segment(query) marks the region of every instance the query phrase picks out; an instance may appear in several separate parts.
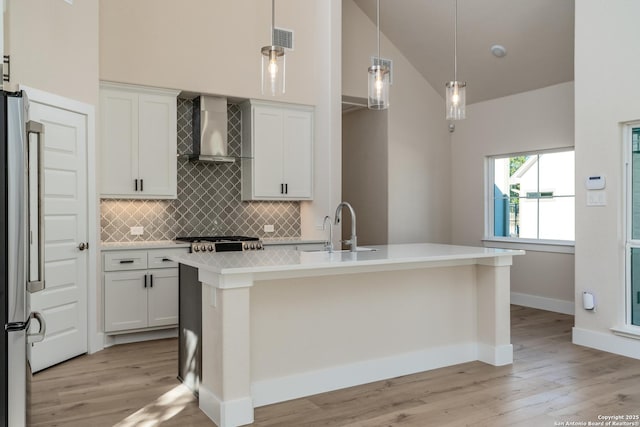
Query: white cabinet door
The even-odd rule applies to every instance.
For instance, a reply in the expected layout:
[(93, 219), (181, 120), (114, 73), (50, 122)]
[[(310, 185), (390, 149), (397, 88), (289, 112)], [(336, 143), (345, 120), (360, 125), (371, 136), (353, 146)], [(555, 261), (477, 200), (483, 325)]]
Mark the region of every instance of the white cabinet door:
[(313, 118), (314, 112), (312, 107), (252, 101), (242, 105), (243, 121), (242, 200), (312, 200), (313, 178)]
[(148, 199), (175, 199), (177, 195), (177, 160), (176, 156), (177, 136), (177, 111), (176, 101), (177, 91), (142, 87), (121, 84), (101, 83), (100, 98), (101, 119), (99, 124), (101, 131), (101, 197), (108, 198)]
[(284, 191), (284, 183), (282, 178), (283, 164), (282, 150), (283, 138), (283, 114), (281, 109), (269, 107), (257, 106), (253, 110), (253, 142), (254, 172), (253, 195), (257, 198), (281, 198)]
[(283, 180), (285, 184), (285, 197), (299, 199), (312, 198), (312, 178), (313, 174), (312, 155), (313, 127), (312, 112), (307, 111), (289, 110), (285, 110), (283, 118)]
[(174, 199), (177, 195), (177, 111), (176, 98), (170, 96), (148, 95), (139, 95), (139, 102), (138, 171), (138, 176), (140, 180), (140, 193), (145, 196), (164, 196)]
[(134, 182), (138, 174), (138, 152), (137, 148), (138, 130), (138, 96), (134, 93), (108, 89), (100, 89), (100, 121), (99, 125), (101, 138), (101, 191), (102, 195), (134, 194)]
[(132, 329), (147, 328), (147, 302), (146, 271), (128, 271), (126, 272), (112, 272), (104, 274), (104, 303), (105, 311), (104, 315), (105, 323), (105, 332), (112, 332)]
[(147, 293), (148, 297), (148, 326), (153, 327), (170, 325), (174, 325), (178, 323), (178, 268), (169, 268), (167, 269), (155, 269), (148, 272), (151, 276)]

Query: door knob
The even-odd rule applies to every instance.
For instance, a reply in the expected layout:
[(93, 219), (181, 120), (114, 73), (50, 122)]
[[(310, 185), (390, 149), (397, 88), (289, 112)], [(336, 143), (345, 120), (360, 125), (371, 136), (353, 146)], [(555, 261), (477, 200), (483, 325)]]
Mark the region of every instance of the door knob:
[(89, 248), (89, 246), (88, 242), (82, 242), (78, 245), (78, 249), (81, 251), (85, 251), (84, 250)]

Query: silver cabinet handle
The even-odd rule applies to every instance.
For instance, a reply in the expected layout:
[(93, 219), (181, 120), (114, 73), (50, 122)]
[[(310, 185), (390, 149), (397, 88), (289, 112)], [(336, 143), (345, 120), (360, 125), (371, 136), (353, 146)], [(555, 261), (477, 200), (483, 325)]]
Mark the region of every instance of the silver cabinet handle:
[[(38, 193), (37, 197), (38, 203), (37, 209), (38, 256), (38, 262), (37, 277), (34, 281), (30, 276), (27, 282), (27, 291), (31, 293), (41, 291), (45, 289), (45, 270), (44, 265), (45, 261), (44, 222), (44, 127), (41, 123), (30, 121), (26, 123), (27, 142), (27, 146), (30, 150), (29, 137), (32, 133), (37, 136), (37, 179)], [(28, 200), (31, 200), (31, 186), (29, 183), (28, 188)], [(29, 213), (33, 207), (29, 203)], [(31, 258), (28, 264), (31, 265)]]
[(38, 332), (34, 333), (27, 333), (27, 343), (35, 343), (43, 341), (45, 337), (46, 331), (46, 323), (44, 318), (41, 313), (37, 312), (32, 312), (29, 317), (28, 324), (33, 319), (37, 320), (39, 324), (39, 328)]

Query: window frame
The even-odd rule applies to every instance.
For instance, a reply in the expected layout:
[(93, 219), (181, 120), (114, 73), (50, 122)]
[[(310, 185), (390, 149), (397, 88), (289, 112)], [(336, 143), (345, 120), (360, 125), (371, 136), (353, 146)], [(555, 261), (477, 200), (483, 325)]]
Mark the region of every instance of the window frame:
[[(495, 166), (495, 160), (519, 156), (526, 156), (539, 155), (564, 152), (573, 152), (575, 157), (575, 146), (568, 146), (551, 149), (537, 150), (490, 155), (485, 157), (484, 190), (484, 195), (485, 207), (484, 212), (485, 218), (483, 244), (487, 247), (492, 247), (510, 249), (520, 249), (543, 252), (566, 253), (575, 253), (575, 240), (535, 239), (527, 238), (495, 236), (494, 200), (495, 200), (494, 186)], [(575, 186), (573, 196), (552, 196), (555, 197), (573, 197), (575, 202)]]
[(634, 338), (640, 338), (640, 326), (632, 324), (632, 297), (631, 268), (632, 264), (631, 259), (632, 249), (640, 249), (640, 239), (633, 239), (633, 225), (632, 221), (633, 217), (633, 172), (632, 168), (633, 156), (633, 144), (632, 139), (633, 129), (640, 128), (640, 121), (627, 123), (624, 125), (623, 146), (623, 187), (624, 195), (623, 199), (624, 229), (624, 305), (625, 309), (624, 318), (624, 326), (621, 328), (611, 328), (615, 334)]

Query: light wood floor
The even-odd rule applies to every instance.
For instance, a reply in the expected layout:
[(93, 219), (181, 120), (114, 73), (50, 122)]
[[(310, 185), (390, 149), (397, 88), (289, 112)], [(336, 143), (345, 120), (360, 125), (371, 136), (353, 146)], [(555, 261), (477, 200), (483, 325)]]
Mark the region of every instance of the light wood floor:
[[(640, 415), (640, 361), (593, 350), (571, 344), (572, 316), (512, 306), (512, 340), (515, 350), (514, 365), (498, 368), (478, 362), (469, 363), (309, 397), (256, 409), (254, 426), (380, 426), (553, 426), (565, 421), (598, 421), (598, 415)], [(174, 339), (112, 347), (90, 356), (82, 356), (34, 376), (32, 409), (34, 426), (214, 426), (199, 410), (194, 398), (175, 379), (177, 360), (177, 343)]]

